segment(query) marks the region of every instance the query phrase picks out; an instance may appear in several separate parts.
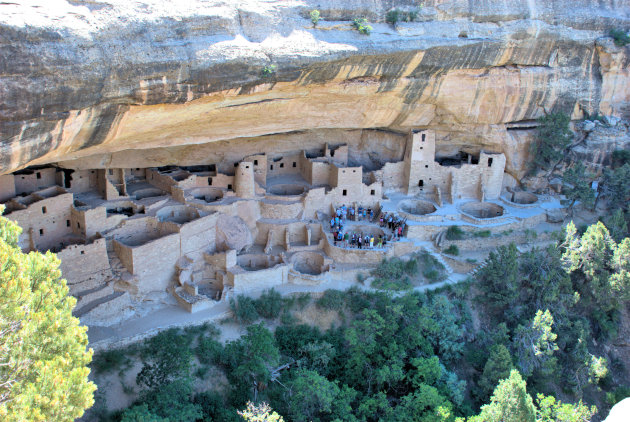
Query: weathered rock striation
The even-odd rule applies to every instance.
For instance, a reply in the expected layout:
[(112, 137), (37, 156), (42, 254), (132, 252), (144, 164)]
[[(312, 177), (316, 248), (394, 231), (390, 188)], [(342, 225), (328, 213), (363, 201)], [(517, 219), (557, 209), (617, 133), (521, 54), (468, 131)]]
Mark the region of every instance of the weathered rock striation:
[[(596, 113), (623, 118), (628, 117), (630, 96), (627, 48), (617, 46), (606, 36), (611, 28), (626, 28), (630, 20), (630, 0), (426, 0), (420, 8), (417, 1), (199, 0), (156, 2), (148, 0), (41, 1), (30, 4), (0, 3), (0, 173), (6, 173), (34, 164), (58, 163), (69, 168), (100, 168), (145, 167), (169, 164), (192, 165), (237, 160), (255, 151), (258, 143), (274, 143), (279, 150), (301, 150), (327, 142), (348, 144), (353, 157), (361, 157), (365, 164), (401, 159), (404, 132), (420, 126), (436, 131), (439, 155), (465, 149), (502, 152), (507, 156), (506, 171), (519, 179), (524, 173), (532, 120), (551, 110), (564, 110), (576, 118)], [(419, 10), (418, 21), (393, 26), (384, 22), (387, 11), (394, 7)], [(362, 16), (372, 22), (372, 35), (362, 35), (352, 28), (351, 19)], [(307, 14), (316, 7), (324, 19), (314, 28)]]

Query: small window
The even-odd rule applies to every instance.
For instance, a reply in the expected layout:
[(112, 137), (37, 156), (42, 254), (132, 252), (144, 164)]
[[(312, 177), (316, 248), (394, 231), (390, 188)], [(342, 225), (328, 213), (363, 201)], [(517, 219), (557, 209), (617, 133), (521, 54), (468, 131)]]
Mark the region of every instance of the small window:
[(426, 134), (423, 133), (421, 138), (423, 143), (424, 141), (425, 143), (426, 138)]
[(228, 184), (227, 187), (228, 190), (232, 190), (232, 184)]
[(208, 185), (212, 185), (212, 177), (209, 177), (208, 180)]
[(113, 175), (113, 169), (109, 169), (108, 171), (109, 175)]
[(77, 224), (77, 228), (79, 228), (80, 230), (81, 226), (79, 222), (78, 221)]
[(44, 229), (40, 229), (39, 231), (39, 235), (42, 236), (44, 235)]
[(280, 163), (280, 168), (283, 168), (284, 167), (284, 163)]
[(66, 226), (69, 227), (70, 227), (70, 220), (66, 220)]
[(44, 215), (47, 211), (47, 210), (45, 206), (43, 207), (42, 208), (42, 212)]
[(425, 164), (425, 168), (428, 168), (430, 166), (426, 165)]
[(298, 163), (294, 162), (292, 164), (293, 169), (294, 168), (298, 167), (297, 166), (296, 164)]
[(238, 163), (234, 163), (234, 167), (238, 167)]
[(331, 157), (334, 157), (335, 151), (333, 150), (332, 149), (330, 153)]
[(85, 254), (85, 251), (80, 251), (80, 254), (83, 255)]
[(136, 171), (139, 171), (141, 169), (137, 168), (136, 167)]
[(420, 147), (421, 151), (423, 148), (424, 147)]
[(353, 173), (356, 173), (356, 170), (353, 170)]
[(249, 165), (246, 165), (245, 168), (248, 169), (249, 169)]
[(39, 179), (41, 179), (41, 173), (39, 172), (36, 173), (36, 178)]
[(488, 161), (488, 167), (491, 167), (493, 160), (493, 158), (489, 158)]
[(254, 160), (253, 164), (256, 166), (258, 165), (258, 160)]
[(423, 180), (419, 180), (418, 185), (419, 187), (423, 187), (424, 183), (424, 182)]
[(375, 194), (375, 190), (371, 190), (370, 193), (373, 197)]
[(347, 196), (347, 190), (344, 189), (342, 192), (343, 197), (344, 196)]
[(91, 174), (94, 174), (96, 172), (93, 170), (92, 169)]
[(270, 170), (273, 170), (273, 165), (270, 165)]
[(345, 174), (346, 171), (345, 170), (341, 170), (343, 171), (341, 172)]

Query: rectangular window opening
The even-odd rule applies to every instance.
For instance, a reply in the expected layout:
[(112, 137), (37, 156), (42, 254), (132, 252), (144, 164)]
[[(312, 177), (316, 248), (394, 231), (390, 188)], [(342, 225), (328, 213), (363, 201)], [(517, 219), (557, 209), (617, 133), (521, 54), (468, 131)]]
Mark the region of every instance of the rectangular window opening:
[(253, 164), (256, 166), (258, 165), (258, 160), (254, 160)]
[(41, 173), (39, 172), (36, 173), (36, 178), (39, 179), (41, 179)]
[(212, 185), (212, 177), (209, 177), (208, 180), (208, 185)]
[(234, 167), (238, 167), (238, 162), (236, 163), (234, 163)]
[(45, 206), (43, 207), (42, 208), (42, 212), (44, 215), (47, 211), (47, 210)]
[(375, 190), (371, 190), (370, 193), (373, 197), (375, 194)]
[(425, 142), (426, 138), (426, 134), (423, 133), (421, 139), (422, 137), (422, 142)]
[(344, 189), (342, 192), (343, 197), (344, 196), (347, 196), (347, 190)]
[(109, 175), (113, 175), (113, 169), (109, 169), (108, 171)]
[(79, 228), (80, 230), (81, 226), (79, 222), (78, 221), (77, 224), (77, 228)]
[(296, 164), (298, 163), (294, 162), (292, 164), (293, 169), (294, 168), (298, 167), (297, 166)]
[(40, 229), (39, 231), (39, 235), (42, 236), (44, 235), (44, 229)]
[(273, 165), (270, 165), (270, 170), (273, 170)]
[(85, 254), (85, 251), (80, 251), (80, 254), (83, 255)]
[(227, 187), (228, 190), (232, 190), (232, 184), (228, 184)]
[(489, 158), (488, 161), (488, 167), (491, 167), (493, 160), (493, 158)]
[(280, 168), (283, 168), (284, 167), (284, 163), (280, 163)]
[(419, 180), (418, 185), (419, 187), (423, 187), (424, 186), (424, 182), (423, 180)]
[(66, 220), (66, 226), (69, 227), (70, 227), (71, 223), (70, 225), (70, 220)]

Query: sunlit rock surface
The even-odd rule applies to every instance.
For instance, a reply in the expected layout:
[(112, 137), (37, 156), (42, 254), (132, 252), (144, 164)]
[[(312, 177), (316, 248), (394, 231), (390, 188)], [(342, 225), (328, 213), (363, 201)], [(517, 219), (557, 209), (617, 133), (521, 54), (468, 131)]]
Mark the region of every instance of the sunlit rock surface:
[[(630, 20), (630, 0), (454, 0), (425, 0), (417, 22), (399, 24), (396, 28), (384, 22), (386, 12), (394, 6), (406, 11), (417, 8), (415, 1), (368, 1), (176, 0), (172, 1), (128, 0), (92, 1), (36, 0), (0, 3), (0, 172), (5, 173), (33, 164), (55, 163), (74, 168), (155, 166), (159, 165), (214, 163), (243, 153), (235, 147), (256, 151), (265, 145), (282, 150), (301, 150), (310, 142), (347, 142), (367, 166), (378, 160), (400, 159), (399, 135), (414, 127), (430, 127), (437, 132), (439, 155), (463, 149), (484, 149), (507, 154), (507, 172), (518, 178), (524, 174), (533, 119), (549, 111), (564, 110), (576, 118), (595, 113), (626, 118), (630, 96), (627, 48), (617, 46), (606, 36), (611, 28), (626, 28)], [(374, 28), (370, 36), (361, 35), (351, 27), (352, 18), (366, 16)], [(317, 7), (324, 18), (315, 29), (307, 14)], [(276, 71), (265, 77), (262, 69), (273, 64)]]

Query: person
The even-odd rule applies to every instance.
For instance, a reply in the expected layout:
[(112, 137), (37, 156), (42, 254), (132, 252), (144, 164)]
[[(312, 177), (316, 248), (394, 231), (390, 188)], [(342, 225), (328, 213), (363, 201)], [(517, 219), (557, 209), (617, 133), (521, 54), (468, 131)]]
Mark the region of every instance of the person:
[(403, 230), (402, 225), (399, 225), (398, 230), (398, 237), (401, 238), (402, 238), (403, 234)]
[(336, 211), (336, 216), (340, 218), (341, 216), (341, 208), (337, 208)]
[(347, 208), (344, 203), (341, 208), (342, 214), (342, 220), (344, 220), (345, 221), (347, 217)]
[(353, 231), (351, 239), (351, 247), (355, 247), (354, 246), (356, 243), (356, 235)]
[(372, 234), (370, 237), (370, 241), (369, 245), (370, 249), (372, 249), (374, 244), (374, 237)]
[(331, 230), (335, 225), (335, 219), (333, 218), (331, 218), (330, 222)]
[(377, 247), (380, 248), (382, 247), (383, 243), (383, 236), (381, 235), (379, 235)]
[(364, 208), (363, 211), (363, 218), (364, 220), (367, 219), (367, 208)]
[(337, 215), (334, 219), (335, 226), (338, 226), (339, 224), (339, 222), (340, 220), (338, 216)]
[(348, 245), (349, 236), (348, 232), (345, 232), (344, 237), (344, 247), (347, 247)]
[(333, 231), (333, 236), (334, 246), (337, 246), (337, 232), (335, 231)]
[(392, 228), (393, 218), (391, 214), (390, 214), (387, 221), (388, 221), (388, 227), (391, 231)]
[(352, 207), (350, 207), (349, 211), (350, 219), (353, 220), (354, 220), (354, 216), (355, 212), (353, 205)]
[(358, 249), (362, 249), (362, 236), (360, 233), (357, 240)]
[(359, 205), (358, 212), (358, 216), (357, 214), (358, 220), (361, 220), (362, 216), (363, 208), (360, 206)]
[(382, 229), (384, 222), (384, 218), (382, 213), (379, 220), (379, 227), (381, 227)]
[(340, 242), (342, 242), (343, 238), (343, 234), (340, 230), (338, 233), (338, 239), (336, 239)]

